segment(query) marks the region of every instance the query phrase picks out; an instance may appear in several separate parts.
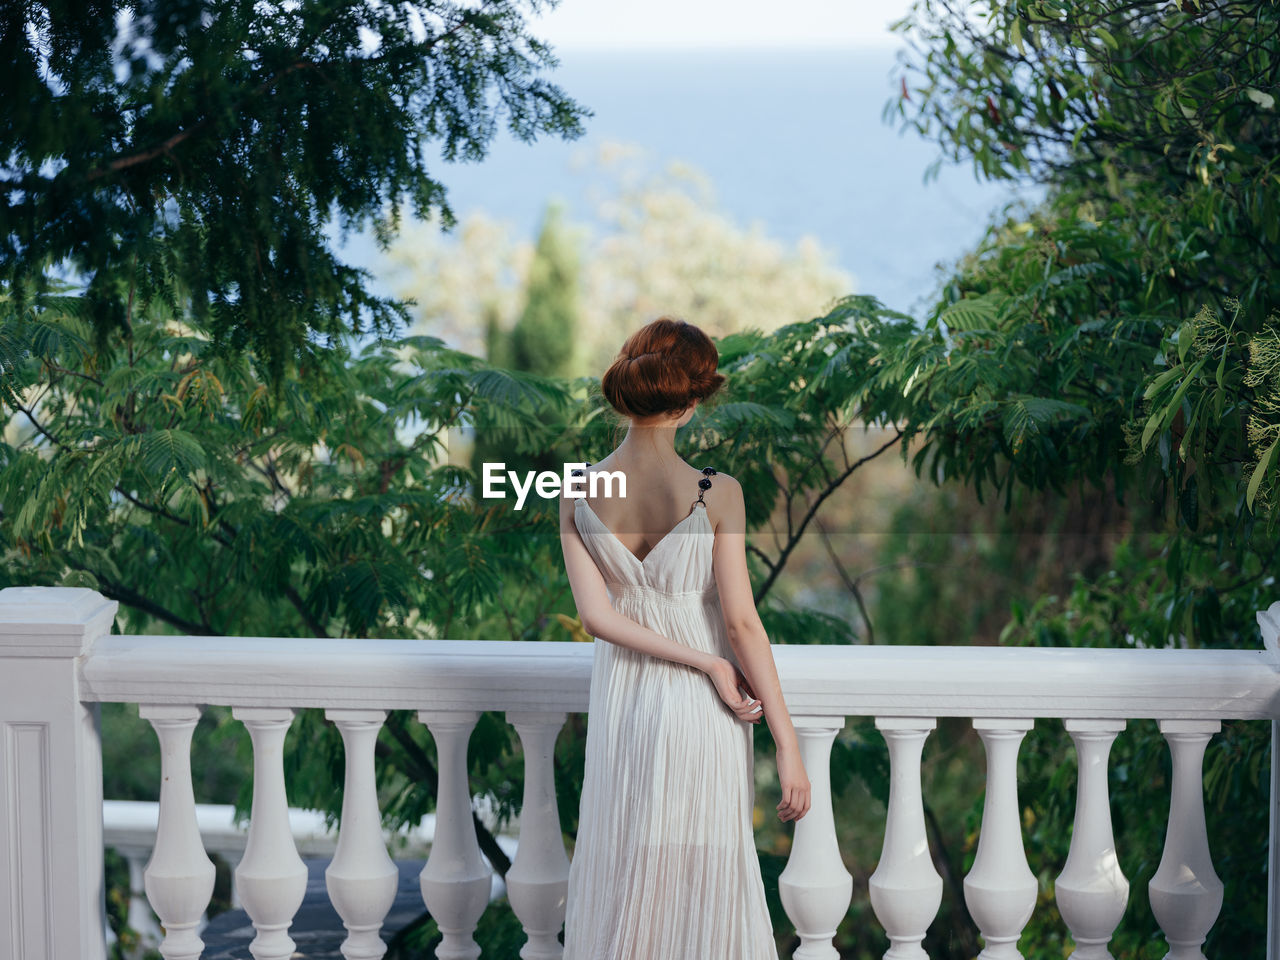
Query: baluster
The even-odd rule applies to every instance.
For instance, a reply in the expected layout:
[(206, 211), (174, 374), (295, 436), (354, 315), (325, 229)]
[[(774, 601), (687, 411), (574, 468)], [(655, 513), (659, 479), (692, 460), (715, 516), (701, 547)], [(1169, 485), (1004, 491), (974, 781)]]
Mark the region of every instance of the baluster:
[(387, 851), (383, 837), (376, 788), (374, 749), (379, 731), (388, 714), (383, 710), (327, 709), (325, 715), (337, 725), (343, 738), (345, 758), (344, 794), (337, 848), (325, 874), (330, 899), (349, 933), (340, 949), (346, 960), (379, 960), (387, 948), (379, 934), (384, 920), (394, 901), (398, 883), (398, 870)]
[(1060, 912), (1076, 944), (1072, 960), (1113, 960), (1107, 946), (1126, 909), (1129, 884), (1121, 870), (1116, 854), (1109, 803), (1108, 776), (1108, 759), (1113, 741), (1126, 724), (1123, 720), (1067, 719), (1064, 724), (1075, 745), (1078, 759), (1077, 798), (1069, 856), (1055, 885), (1055, 895)]
[(434, 838), (427, 861), (419, 876), (424, 902), (442, 934), (442, 941), (436, 951), (437, 960), (477, 960), (481, 949), (472, 938), (475, 928), (488, 903), (492, 887), (492, 870), (481, 857), (473, 819), (467, 767), (467, 747), (470, 734), (479, 718), (479, 711), (426, 710), (418, 713), (419, 720), (427, 725), (436, 742), (438, 763), (438, 789)]
[(308, 872), (296, 849), (290, 824), (283, 770), (283, 747), (286, 734), (295, 714), (291, 708), (265, 707), (234, 707), (231, 714), (249, 730), (253, 747), (253, 790), (250, 825), (244, 853), (235, 870), (235, 883), (240, 898), (257, 931), (249, 950), (257, 960), (290, 960), (296, 945), (287, 931), (305, 896)]
[(794, 837), (787, 863), (779, 878), (779, 892), (785, 910), (801, 939), (801, 944), (794, 954), (795, 960), (838, 960), (839, 955), (832, 943), (838, 925), (847, 912), (852, 896), (852, 878), (842, 861), (835, 831), (830, 784), (830, 752), (832, 743), (844, 724), (844, 718), (831, 716), (794, 716), (793, 720), (803, 763), (811, 783), (811, 808), (799, 821), (794, 821)]
[(1172, 758), (1171, 802), (1169, 820), (1161, 862), (1149, 885), (1149, 895), (1152, 911), (1165, 934), (1170, 948), (1165, 960), (1205, 960), (1201, 946), (1218, 915), (1223, 902), (1223, 885), (1214, 870), (1208, 844), (1203, 798), (1202, 767), (1206, 744), (1221, 727), (1220, 721), (1186, 720), (1160, 720), (1159, 726), (1170, 747)]
[(981, 718), (972, 722), (983, 743), (987, 758), (986, 792), (978, 847), (972, 869), (963, 882), (965, 901), (986, 942), (978, 960), (1023, 960), (1016, 942), (1034, 909), (1038, 892), (1038, 884), (1027, 863), (1022, 841), (1020, 812), (1017, 794), (1016, 767), (1019, 746), (1026, 733), (1034, 725), (1030, 719)]
[(874, 723), (886, 740), (890, 757), (890, 789), (883, 849), (878, 865), (869, 882), (871, 905), (892, 942), (884, 960), (928, 960), (921, 943), (940, 906), (943, 883), (933, 864), (926, 835), (921, 787), (921, 759), (924, 742), (936, 725), (936, 719), (877, 717)]
[(214, 889), (216, 868), (205, 852), (197, 824), (190, 766), (190, 750), (192, 733), (200, 717), (200, 708), (193, 705), (142, 705), (138, 708), (140, 717), (149, 721), (157, 733), (161, 751), (161, 783), (157, 832), (155, 846), (144, 872), (144, 884), (148, 898), (163, 925), (165, 936), (158, 949), (165, 960), (199, 960), (204, 944), (196, 931)]
[(516, 858), (506, 876), (508, 899), (528, 938), (519, 955), (523, 960), (559, 960), (564, 950), (557, 937), (566, 916), (569, 861), (565, 851), (555, 789), (553, 763), (554, 744), (567, 716), (566, 712), (507, 712), (505, 717), (519, 733), (524, 755), (525, 780)]

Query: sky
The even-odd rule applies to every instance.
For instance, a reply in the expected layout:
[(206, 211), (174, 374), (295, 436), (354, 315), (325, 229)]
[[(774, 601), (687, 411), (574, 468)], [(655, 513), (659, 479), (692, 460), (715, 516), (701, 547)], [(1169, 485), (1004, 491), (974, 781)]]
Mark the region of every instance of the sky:
[(889, 32), (886, 25), (906, 14), (912, 0), (789, 0), (783, 8), (774, 0), (562, 0), (557, 7), (531, 20), (534, 35), (556, 47), (668, 46), (688, 47), (813, 46), (844, 46), (900, 43), (899, 38)]
[[(968, 164), (944, 166), (936, 182), (923, 183), (924, 170), (939, 156), (937, 145), (882, 121), (881, 107), (896, 90), (890, 67), (905, 41), (887, 25), (906, 16), (915, 0), (789, 0), (784, 8), (773, 0), (563, 0), (528, 20), (529, 33), (551, 45), (561, 64), (546, 76), (594, 111), (582, 141), (562, 141), (546, 135), (529, 145), (499, 131), (483, 163), (446, 164), (439, 169), (454, 211), (461, 219), (478, 212), (505, 222), (528, 241), (535, 239), (550, 197), (563, 201), (575, 222), (590, 222), (598, 207), (578, 159), (596, 156), (603, 143), (635, 145), (644, 151), (656, 170), (673, 161), (690, 164), (711, 179), (717, 211), (743, 228), (759, 223), (769, 237), (787, 247), (811, 237), (853, 278), (853, 291), (874, 293), (894, 309), (912, 312), (931, 303), (938, 265), (949, 264), (980, 241), (990, 213), (1014, 196), (1009, 184), (977, 183)], [(394, 297), (390, 269), (370, 237), (360, 234), (341, 250), (348, 261), (371, 271), (375, 293)]]

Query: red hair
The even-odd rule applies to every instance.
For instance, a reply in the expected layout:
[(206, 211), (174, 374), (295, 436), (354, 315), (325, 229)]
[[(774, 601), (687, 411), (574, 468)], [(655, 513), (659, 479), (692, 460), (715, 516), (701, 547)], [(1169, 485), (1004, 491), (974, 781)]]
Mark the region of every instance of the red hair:
[(685, 410), (696, 400), (706, 400), (720, 389), (726, 378), (717, 372), (718, 352), (712, 340), (698, 327), (679, 319), (662, 315), (627, 338), (618, 357), (605, 372), (601, 380), (602, 393), (611, 406), (626, 417), (646, 417)]

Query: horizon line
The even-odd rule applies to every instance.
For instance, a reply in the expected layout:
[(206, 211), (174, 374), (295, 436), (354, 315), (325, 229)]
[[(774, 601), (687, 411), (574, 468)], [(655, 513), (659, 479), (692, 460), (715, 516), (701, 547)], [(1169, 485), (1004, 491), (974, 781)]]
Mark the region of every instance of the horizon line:
[(656, 40), (587, 40), (577, 39), (559, 42), (544, 40), (554, 51), (564, 50), (617, 52), (631, 50), (649, 52), (661, 51), (698, 52), (733, 51), (811, 51), (815, 50), (844, 51), (869, 48), (907, 47), (906, 40), (896, 37), (861, 37), (847, 40), (833, 40), (826, 38), (780, 42), (764, 40), (726, 43), (722, 42)]

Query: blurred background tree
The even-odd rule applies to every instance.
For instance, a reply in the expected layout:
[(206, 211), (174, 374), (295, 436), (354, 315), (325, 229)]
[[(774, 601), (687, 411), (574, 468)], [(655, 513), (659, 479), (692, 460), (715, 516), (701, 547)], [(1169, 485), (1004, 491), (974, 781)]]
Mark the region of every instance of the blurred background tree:
[[(570, 374), (575, 345), (581, 334), (579, 274), (578, 255), (573, 238), (564, 224), (562, 207), (554, 203), (548, 206), (525, 283), (525, 302), (518, 320), (509, 335), (510, 365), (517, 369), (562, 377)], [(499, 363), (499, 358), (490, 354), (490, 362)]]
[[(591, 223), (554, 222), (578, 258), (575, 343), (568, 371), (573, 376), (599, 376), (616, 356), (623, 342), (644, 318), (666, 313), (686, 317), (716, 338), (745, 328), (766, 331), (822, 313), (839, 297), (856, 290), (855, 278), (835, 265), (833, 254), (810, 237), (788, 248), (756, 223), (744, 228), (719, 209), (708, 177), (685, 163), (670, 163), (658, 170), (639, 147), (609, 141), (579, 163), (579, 172), (601, 179)], [(410, 221), (387, 252), (387, 276), (399, 295), (411, 301), (412, 328), (503, 366), (510, 358), (494, 351), (496, 331), (512, 331), (528, 298), (534, 247), (516, 236), (512, 226), (475, 212), (450, 235), (442, 234), (433, 223)]]

